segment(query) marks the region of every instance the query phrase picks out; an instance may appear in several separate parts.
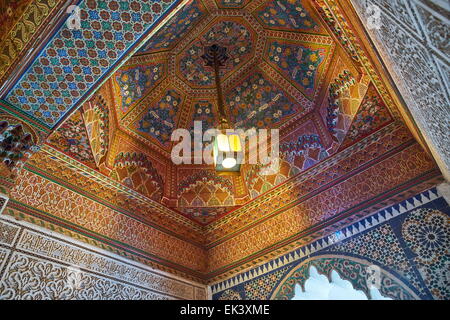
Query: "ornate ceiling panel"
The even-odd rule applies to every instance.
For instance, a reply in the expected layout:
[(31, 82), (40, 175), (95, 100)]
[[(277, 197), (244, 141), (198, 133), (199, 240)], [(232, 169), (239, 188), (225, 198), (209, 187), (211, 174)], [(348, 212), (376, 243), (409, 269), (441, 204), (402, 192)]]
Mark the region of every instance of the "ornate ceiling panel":
[(122, 69), (116, 73), (114, 78), (116, 86), (118, 87), (117, 91), (121, 94), (118, 95), (119, 113), (126, 113), (132, 106), (136, 102), (149, 93), (149, 91), (163, 79), (166, 72), (166, 64), (163, 62), (154, 62), (146, 65), (128, 66)]
[(193, 88), (215, 88), (214, 76), (214, 72), (211, 67), (206, 67), (201, 57), (204, 53), (204, 48), (218, 43), (227, 48), (227, 53), (230, 57), (226, 62), (225, 66), (220, 70), (221, 79), (224, 80), (233, 72), (240, 68), (244, 64), (254, 55), (255, 47), (255, 33), (245, 21), (240, 19), (227, 19), (221, 18), (216, 20), (210, 25), (196, 38), (195, 42), (189, 44), (189, 46), (183, 49), (177, 58), (176, 67), (180, 78)]
[(294, 83), (297, 88), (310, 99), (312, 99), (317, 88), (319, 79), (324, 70), (324, 61), (329, 53), (329, 46), (296, 42), (274, 39), (270, 39), (267, 44), (267, 55), (269, 63), (286, 78)]
[(289, 0), (287, 1), (268, 1), (261, 4), (253, 13), (258, 20), (262, 23), (264, 27), (272, 29), (290, 31), (305, 32), (319, 34), (319, 33), (326, 34), (324, 27), (311, 15), (312, 10), (310, 6), (305, 6), (306, 1), (296, 0)]
[(154, 100), (146, 110), (132, 123), (131, 128), (139, 134), (148, 137), (157, 141), (163, 146), (167, 147), (170, 143), (170, 137), (173, 130), (177, 128), (177, 124), (180, 112), (179, 111), (184, 99), (183, 94), (175, 89), (173, 88), (169, 88), (163, 91), (163, 95)]
[[(20, 104), (28, 123), (38, 122), (55, 129), (43, 149), (31, 158), (12, 193), (16, 208), (61, 227), (80, 228), (90, 237), (94, 233), (97, 240), (130, 256), (145, 259), (200, 279), (212, 278), (296, 241), (307, 241), (353, 219), (353, 213), (362, 217), (382, 201), (388, 202), (408, 188), (420, 189), (425, 182), (439, 175), (433, 162), (414, 140), (400, 117), (392, 92), (385, 86), (381, 70), (376, 69), (359, 39), (360, 35), (340, 13), (340, 9), (323, 0), (299, 1), (193, 0), (183, 2), (184, 6), (147, 39), (143, 40), (159, 16), (170, 9), (171, 0), (149, 2), (82, 1), (83, 32), (62, 27), (7, 95), (5, 105)], [(263, 164), (243, 165), (240, 177), (217, 176), (212, 167), (204, 164), (175, 165), (170, 157), (173, 146), (170, 135), (177, 127), (196, 133), (194, 121), (201, 121), (203, 132), (217, 125), (217, 95), (214, 86), (214, 73), (201, 59), (204, 47), (215, 43), (227, 47), (230, 57), (221, 71), (227, 114), (232, 125), (239, 128), (280, 128), (280, 165), (278, 171), (268, 174)], [(22, 191), (39, 187), (50, 190), (50, 195), (39, 195), (43, 202), (31, 209), (34, 199)], [(91, 89), (110, 72), (112, 76), (87, 100)], [(75, 112), (69, 112), (83, 100), (85, 104)], [(135, 49), (135, 53), (125, 62), (122, 58)], [(63, 198), (69, 193), (73, 206)], [(95, 208), (95, 215), (90, 215), (90, 207)]]
[(138, 0), (131, 2), (107, 1), (82, 1), (79, 5), (80, 11), (80, 28), (73, 28), (68, 24), (64, 24), (57, 32), (21, 78), (4, 98), (13, 105), (18, 105), (31, 117), (52, 128), (80, 101), (94, 84), (110, 71), (144, 33), (151, 28), (156, 20), (170, 8), (174, 1), (168, 0), (147, 2)]
[(288, 117), (301, 112), (304, 113), (304, 107), (297, 104), (294, 98), (289, 96), (284, 90), (260, 70), (254, 70), (254, 72), (226, 94), (226, 104), (229, 106), (231, 119), (236, 127), (245, 129), (258, 128), (278, 127)]
[[(335, 44), (311, 6), (298, 1), (290, 1), (285, 4), (268, 2), (221, 1), (216, 8), (211, 1), (194, 0), (189, 2), (153, 35), (123, 67), (119, 69), (101, 89), (102, 95), (85, 104), (83, 116), (86, 135), (85, 144), (89, 147), (91, 159), (82, 162), (103, 172), (118, 181), (154, 200), (165, 202), (182, 213), (203, 223), (223, 215), (252, 198), (267, 191), (327, 157), (333, 133), (325, 131), (322, 123), (315, 121), (309, 132), (299, 128), (306, 128), (309, 120), (301, 117), (321, 109), (315, 106), (326, 100), (319, 94), (333, 77), (329, 75)], [(194, 133), (194, 121), (201, 120), (203, 131), (216, 126), (217, 110), (213, 71), (205, 66), (201, 58), (204, 47), (216, 43), (225, 46), (230, 57), (221, 71), (229, 119), (238, 128), (282, 128), (283, 151), (285, 155), (279, 174), (268, 177), (264, 183), (254, 176), (261, 168), (248, 168), (247, 179), (243, 177), (230, 180), (231, 187), (223, 188), (208, 186), (180, 194), (175, 187), (183, 182), (183, 168), (170, 169), (171, 133), (178, 128), (185, 128)], [(91, 34), (100, 36), (98, 24), (102, 27), (120, 11), (113, 3), (105, 8), (101, 1), (86, 12), (92, 15)], [(95, 45), (100, 51), (87, 48), (79, 41), (77, 50), (86, 50), (87, 57), (114, 56), (106, 33)], [(137, 172), (133, 165), (134, 161), (156, 165), (158, 176), (153, 175), (151, 169)], [(69, 155), (67, 148), (75, 148), (69, 141), (54, 143), (56, 133), (50, 141), (55, 147)], [(113, 113), (95, 110), (95, 100), (106, 99), (105, 105), (112, 106)], [(81, 77), (73, 67), (67, 50), (69, 61), (66, 78), (71, 81)], [(116, 30), (116, 37), (132, 25), (121, 26), (112, 22), (111, 27)], [(45, 65), (51, 54), (59, 55), (65, 47), (47, 53), (40, 63)], [(122, 44), (126, 38), (114, 40), (114, 51), (126, 49)], [(136, 4), (128, 9), (139, 15), (143, 8)], [(124, 159), (134, 156), (142, 160), (126, 161), (127, 166), (120, 163)], [(298, 145), (302, 150), (295, 157), (291, 149)], [(66, 42), (77, 35), (66, 31)], [(49, 69), (50, 77), (59, 77)], [(92, 73), (105, 68), (100, 65)], [(127, 19), (129, 12), (120, 13)], [(66, 104), (72, 99), (66, 94)], [(194, 210), (201, 210), (202, 214), (194, 214)], [(143, 30), (136, 24), (133, 29)], [(87, 65), (80, 70), (89, 71)], [(82, 154), (72, 155), (78, 159)], [(56, 41), (54, 45), (64, 45)], [(100, 14), (93, 14), (98, 9)]]
[(146, 43), (140, 48), (137, 54), (149, 53), (171, 49), (180, 40), (207, 14), (206, 9), (201, 1), (195, 0), (197, 1), (191, 1), (182, 8), (178, 14), (171, 19)]

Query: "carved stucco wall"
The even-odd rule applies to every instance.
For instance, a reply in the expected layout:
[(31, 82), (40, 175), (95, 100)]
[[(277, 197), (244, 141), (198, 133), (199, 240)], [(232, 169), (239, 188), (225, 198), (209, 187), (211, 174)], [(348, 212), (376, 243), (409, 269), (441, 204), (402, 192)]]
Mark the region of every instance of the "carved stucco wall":
[[(351, 0), (365, 27), (380, 53), (411, 113), (415, 121), (431, 150), (446, 179), (450, 180), (450, 101), (449, 97), (450, 75), (450, 24), (449, 19), (450, 11), (450, 4), (444, 0)], [(368, 28), (374, 12), (369, 6), (377, 5), (381, 10), (381, 19), (380, 28)]]
[(206, 299), (206, 287), (159, 271), (153, 270), (147, 266), (131, 261), (111, 253), (29, 223), (18, 221), (9, 216), (0, 215), (0, 300), (15, 299), (94, 299), (98, 300), (109, 299), (145, 299), (149, 300), (184, 299)]

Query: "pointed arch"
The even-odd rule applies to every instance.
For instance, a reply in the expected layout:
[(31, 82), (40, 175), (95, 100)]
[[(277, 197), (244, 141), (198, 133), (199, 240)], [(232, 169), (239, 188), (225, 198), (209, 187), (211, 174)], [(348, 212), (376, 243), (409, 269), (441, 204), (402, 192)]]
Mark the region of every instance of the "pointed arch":
[(304, 292), (305, 290), (305, 283), (310, 277), (310, 269), (312, 265), (317, 269), (318, 273), (327, 276), (330, 283), (332, 271), (336, 271), (341, 278), (350, 282), (355, 290), (359, 290), (365, 293), (368, 298), (372, 299), (368, 282), (368, 268), (375, 265), (380, 270), (379, 291), (384, 297), (388, 297), (397, 300), (418, 300), (420, 299), (416, 293), (406, 285), (406, 281), (400, 279), (381, 267), (369, 261), (348, 256), (342, 255), (321, 255), (307, 259), (291, 270), (280, 282), (271, 295), (271, 299), (280, 300), (284, 300), (293, 299), (295, 292), (295, 286), (299, 284)]

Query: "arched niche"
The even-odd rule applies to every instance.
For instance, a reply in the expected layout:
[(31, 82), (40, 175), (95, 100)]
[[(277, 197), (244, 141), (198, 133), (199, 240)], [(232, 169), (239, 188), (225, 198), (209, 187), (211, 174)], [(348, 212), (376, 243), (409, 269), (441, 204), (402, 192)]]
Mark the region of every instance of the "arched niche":
[(295, 294), (295, 286), (298, 285), (305, 291), (305, 283), (310, 277), (310, 270), (313, 265), (317, 269), (318, 273), (326, 276), (329, 282), (332, 282), (332, 272), (334, 271), (344, 280), (348, 280), (351, 284), (353, 289), (361, 291), (370, 299), (372, 299), (370, 287), (372, 282), (376, 284), (381, 295), (396, 300), (416, 300), (421, 299), (404, 282), (389, 272), (368, 261), (348, 256), (340, 255), (322, 255), (309, 258), (302, 262), (287, 274), (280, 282), (273, 292), (271, 299), (278, 300), (289, 300), (293, 298)]

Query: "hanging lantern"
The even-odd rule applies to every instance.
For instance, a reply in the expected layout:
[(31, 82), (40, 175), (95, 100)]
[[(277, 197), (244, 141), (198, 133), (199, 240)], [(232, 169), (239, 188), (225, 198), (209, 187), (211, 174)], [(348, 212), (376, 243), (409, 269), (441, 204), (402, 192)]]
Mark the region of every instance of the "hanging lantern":
[(207, 66), (214, 67), (215, 78), (218, 100), (218, 109), (220, 117), (219, 122), (219, 131), (214, 139), (213, 146), (213, 156), (215, 168), (218, 175), (239, 175), (243, 154), (240, 136), (233, 130), (229, 126), (226, 117), (224, 107), (222, 90), (220, 82), (219, 68), (225, 64), (228, 59), (227, 49), (215, 44), (205, 48), (204, 56), (202, 56)]
[(240, 170), (241, 162), (243, 158), (243, 153), (241, 143), (241, 139), (239, 135), (232, 130), (228, 129), (218, 133), (214, 140), (213, 149), (213, 156), (215, 168), (218, 174), (229, 175), (235, 174), (239, 174)]

